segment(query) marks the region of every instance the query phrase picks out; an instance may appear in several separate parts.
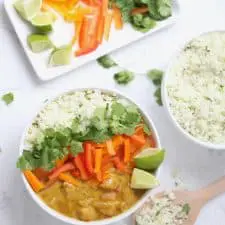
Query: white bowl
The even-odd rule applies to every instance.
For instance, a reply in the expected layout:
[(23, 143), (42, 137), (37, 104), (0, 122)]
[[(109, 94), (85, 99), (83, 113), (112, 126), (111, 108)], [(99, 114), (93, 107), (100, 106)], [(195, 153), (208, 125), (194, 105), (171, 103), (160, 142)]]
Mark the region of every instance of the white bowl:
[[(163, 78), (161, 89), (161, 93), (163, 105), (165, 108), (170, 119), (174, 125), (186, 138), (195, 143), (199, 145), (208, 149), (221, 150), (225, 150), (225, 144), (214, 144), (210, 142), (206, 142), (198, 139), (199, 138), (196, 138), (190, 134), (183, 128), (181, 126), (177, 121), (175, 116), (174, 116), (172, 111), (170, 107), (170, 99), (168, 95), (167, 88), (167, 82), (169, 78), (170, 69), (173, 67), (174, 63), (179, 55), (180, 55), (186, 45), (192, 40), (196, 38), (196, 37), (194, 37), (187, 41), (182, 47), (175, 55), (167, 68), (167, 69)], [(203, 33), (202, 34), (197, 36), (198, 37), (209, 33), (216, 32), (225, 32), (223, 31), (212, 31)]]
[[(38, 196), (33, 190), (27, 181), (24, 175), (21, 173), (26, 188), (33, 199), (42, 209), (54, 217), (60, 220), (69, 224), (78, 225), (84, 225), (88, 224), (95, 225), (106, 225), (108, 224), (117, 222), (129, 216), (139, 208), (149, 197), (151, 193), (151, 190), (146, 191), (146, 192), (138, 202), (128, 210), (124, 212), (117, 216), (110, 218), (97, 221), (86, 222), (78, 220), (74, 218), (68, 217), (56, 211), (45, 204)], [(135, 103), (129, 98), (125, 96), (121, 93), (117, 91), (113, 90), (106, 89), (90, 88), (85, 88), (83, 89), (76, 89), (65, 92), (58, 95), (54, 98), (52, 100), (61, 95), (72, 91), (93, 90), (100, 90), (106, 93), (113, 93), (128, 100), (133, 103), (138, 107), (144, 118), (146, 123), (147, 123), (153, 132), (153, 135), (156, 142), (157, 147), (161, 148), (161, 147), (158, 134), (152, 120), (148, 117), (147, 113), (136, 103)], [(32, 120), (28, 125), (23, 134), (21, 141), (19, 151), (21, 156), (24, 149), (24, 143), (28, 128), (31, 126)], [(160, 175), (159, 174), (159, 168), (156, 173), (156, 176)], [(51, 101), (47, 101), (49, 102), (43, 105), (45, 105), (49, 103)]]

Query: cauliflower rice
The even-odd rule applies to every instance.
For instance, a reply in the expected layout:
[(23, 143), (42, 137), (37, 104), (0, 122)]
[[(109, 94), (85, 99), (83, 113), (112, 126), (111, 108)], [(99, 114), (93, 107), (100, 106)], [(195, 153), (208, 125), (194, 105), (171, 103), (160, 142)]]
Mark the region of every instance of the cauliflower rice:
[(193, 136), (203, 141), (215, 144), (225, 144), (225, 32), (213, 32), (197, 37), (189, 43), (187, 45), (176, 60), (169, 73), (166, 86), (170, 103), (170, 107), (174, 116), (181, 127)]

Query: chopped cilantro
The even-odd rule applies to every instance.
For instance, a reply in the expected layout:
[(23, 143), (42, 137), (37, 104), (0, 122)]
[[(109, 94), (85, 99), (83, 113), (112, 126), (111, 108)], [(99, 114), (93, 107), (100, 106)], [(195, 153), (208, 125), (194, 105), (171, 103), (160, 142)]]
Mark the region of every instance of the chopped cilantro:
[(104, 68), (110, 68), (118, 65), (116, 64), (118, 63), (114, 62), (114, 61), (110, 56), (106, 55), (103, 56), (97, 59), (97, 61), (99, 64), (100, 65)]
[(127, 70), (123, 70), (115, 74), (114, 75), (114, 79), (118, 84), (122, 84), (125, 85), (129, 83), (134, 79), (134, 75), (133, 72), (131, 72)]
[(188, 215), (191, 209), (189, 204), (187, 203), (185, 204), (184, 204), (182, 208), (182, 212), (183, 212), (187, 215)]
[(147, 72), (148, 79), (149, 77), (155, 85), (161, 85), (161, 83), (164, 72), (160, 70), (156, 69), (153, 69)]
[[(57, 129), (49, 128), (45, 129), (37, 138), (35, 142), (32, 146), (32, 151), (28, 151), (24, 150), (23, 155), (17, 160), (17, 167), (23, 170), (29, 169), (31, 170), (40, 167), (50, 171), (55, 165), (56, 160), (60, 159), (67, 155), (69, 150), (72, 155), (74, 156), (83, 151), (82, 142), (87, 141), (92, 141), (98, 143), (103, 142), (111, 138), (115, 135), (120, 134), (132, 135), (135, 131), (135, 128), (143, 121), (140, 113), (135, 105), (124, 105), (115, 101), (110, 107), (102, 108), (96, 108), (92, 118), (89, 119), (89, 125), (82, 131), (79, 124), (82, 120), (79, 118), (74, 118), (71, 127)], [(150, 133), (149, 129), (144, 125), (144, 130), (146, 134)]]
[(157, 105), (162, 105), (161, 94), (161, 87), (158, 87), (155, 92), (154, 95), (156, 99), (156, 102), (159, 104)]
[(14, 99), (14, 97), (13, 93), (10, 92), (2, 96), (2, 100), (4, 101), (6, 105), (8, 105), (12, 103)]

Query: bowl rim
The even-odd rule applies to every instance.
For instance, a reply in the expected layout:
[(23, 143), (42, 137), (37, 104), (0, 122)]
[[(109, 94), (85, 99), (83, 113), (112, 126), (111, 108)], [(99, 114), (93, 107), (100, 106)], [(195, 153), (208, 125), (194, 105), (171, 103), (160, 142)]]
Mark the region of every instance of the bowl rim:
[(170, 106), (170, 98), (168, 95), (167, 86), (167, 82), (169, 78), (170, 71), (178, 57), (179, 57), (184, 49), (187, 45), (189, 43), (193, 40), (199, 37), (212, 33), (225, 33), (225, 30), (210, 30), (212, 31), (203, 32), (194, 37), (190, 38), (183, 44), (179, 48), (175, 53), (170, 62), (163, 77), (161, 89), (161, 93), (163, 105), (165, 108), (167, 112), (168, 116), (170, 120), (177, 129), (189, 140), (203, 147), (208, 149), (219, 150), (225, 150), (225, 144), (214, 144), (210, 142), (204, 141), (201, 140), (193, 136), (189, 133), (183, 128), (181, 126), (177, 121), (176, 118), (173, 113)]
[[(117, 222), (129, 216), (133, 213), (151, 196), (153, 189), (148, 189), (138, 202), (126, 211), (116, 216), (109, 218), (101, 220), (87, 222), (78, 220), (79, 219), (69, 217), (62, 214), (58, 212), (50, 207), (40, 199), (38, 195), (35, 193), (26, 179), (23, 173), (21, 171), (21, 176), (26, 188), (34, 201), (46, 212), (53, 217), (64, 222), (68, 224), (79, 225), (85, 225), (89, 224), (94, 225), (105, 225)], [(120, 91), (109, 88), (101, 88), (90, 87), (86, 88), (75, 88), (62, 92), (60, 91), (46, 102), (42, 104), (38, 109), (36, 114), (32, 118), (24, 130), (20, 141), (19, 152), (20, 157), (24, 149), (24, 143), (27, 133), (27, 132), (33, 121), (37, 115), (46, 105), (50, 103), (55, 99), (63, 95), (67, 94), (71, 92), (90, 90), (98, 90), (104, 93), (115, 94), (120, 97), (125, 99), (137, 106), (143, 117), (145, 121), (149, 126), (153, 132), (153, 135), (156, 142), (157, 148), (161, 148), (159, 136), (153, 121), (142, 107), (131, 98), (125, 94), (120, 92)], [(158, 177), (160, 172), (161, 164), (156, 173), (156, 177)]]

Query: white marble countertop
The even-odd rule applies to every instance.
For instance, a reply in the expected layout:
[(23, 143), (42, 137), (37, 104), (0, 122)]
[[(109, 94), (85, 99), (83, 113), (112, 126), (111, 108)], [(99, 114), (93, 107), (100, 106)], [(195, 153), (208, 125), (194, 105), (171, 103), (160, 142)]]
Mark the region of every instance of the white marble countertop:
[[(37, 206), (26, 192), (19, 173), (15, 166), (18, 154), (18, 148), (21, 135), (26, 125), (43, 101), (58, 92), (77, 87), (86, 87), (90, 86), (116, 88), (132, 97), (147, 110), (154, 121), (159, 133), (162, 144), (167, 149), (167, 156), (160, 175), (162, 186), (169, 188), (174, 185), (174, 180), (180, 180), (185, 187), (193, 189), (203, 186), (225, 174), (225, 152), (216, 152), (204, 149), (189, 142), (174, 128), (168, 119), (163, 107), (157, 107), (153, 97), (154, 86), (143, 76), (138, 76), (129, 86), (123, 87), (115, 85), (112, 77), (115, 69), (105, 70), (98, 66), (96, 62), (90, 63), (58, 79), (45, 83), (38, 81), (33, 71), (27, 60), (12, 28), (3, 10), (2, 0), (0, 0), (0, 96), (7, 91), (12, 91), (15, 95), (15, 101), (8, 107), (0, 102), (0, 204), (0, 225), (65, 225), (48, 215)], [(181, 6), (181, 15), (175, 26), (157, 33), (112, 54), (122, 65), (140, 72), (156, 67), (162, 69), (166, 67), (172, 55), (186, 40), (195, 35), (210, 30), (220, 30), (225, 29), (225, 0), (180, 0)], [(210, 202), (202, 211), (196, 225), (225, 225), (225, 195)], [(172, 176), (176, 172), (176, 179)]]

